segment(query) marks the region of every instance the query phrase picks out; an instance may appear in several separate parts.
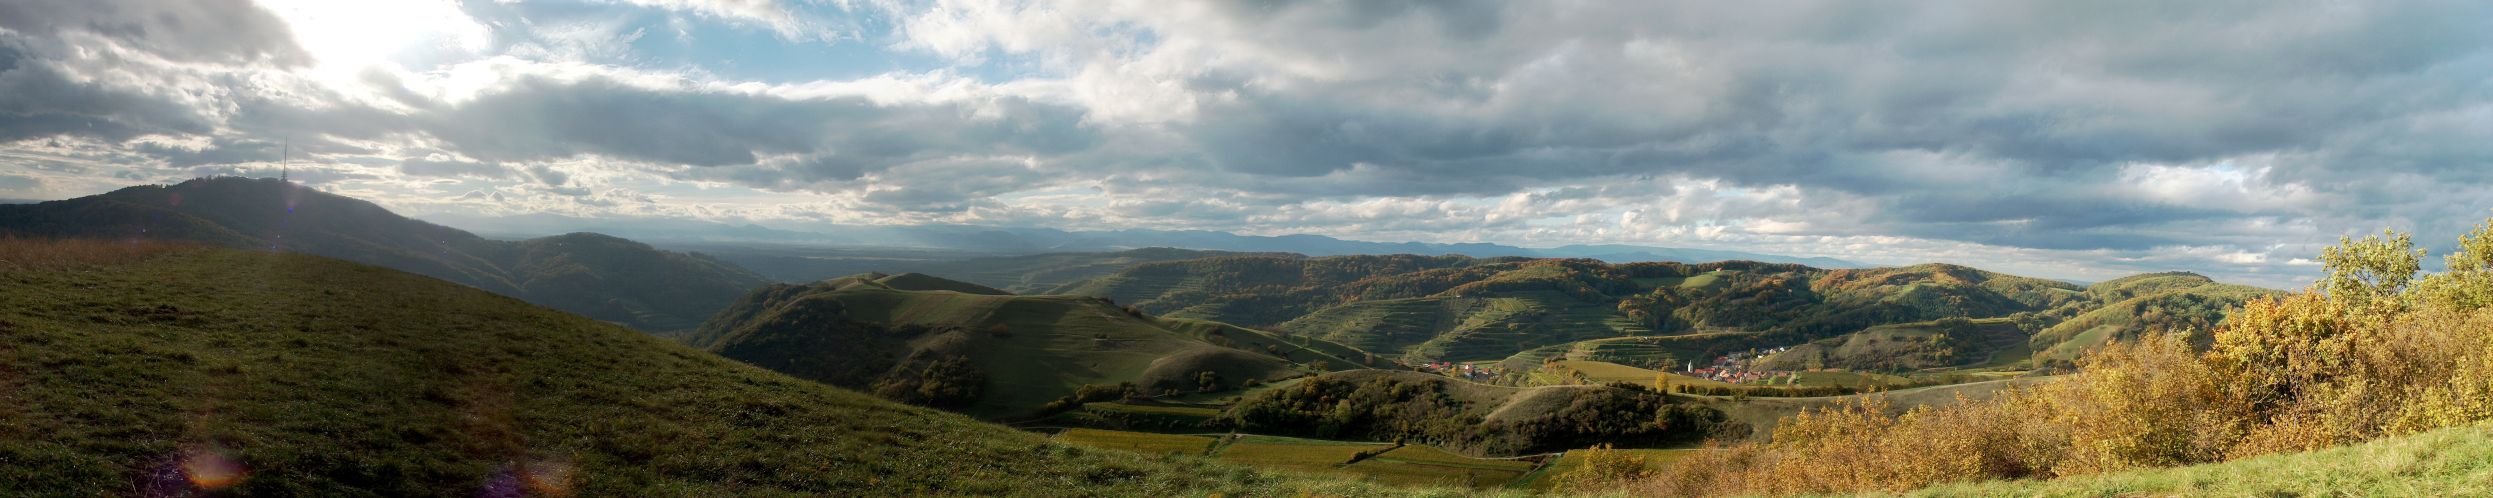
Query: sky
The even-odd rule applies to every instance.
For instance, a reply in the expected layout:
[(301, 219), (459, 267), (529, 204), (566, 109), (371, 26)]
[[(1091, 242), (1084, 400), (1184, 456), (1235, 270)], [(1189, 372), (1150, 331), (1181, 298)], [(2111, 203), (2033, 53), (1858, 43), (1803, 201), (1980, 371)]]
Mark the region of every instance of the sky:
[(762, 224), (959, 224), (1070, 229), (1203, 229), (1262, 235), (1305, 233), (1374, 241), (1489, 242), (1528, 246), (1609, 243), (1741, 250), (1881, 263), (1942, 261), (2039, 276), (2093, 280), (2141, 271), (2190, 270), (2237, 282), (2293, 289), (2317, 276), (2316, 254), (2339, 237), (2396, 228), (2439, 250), (2493, 213), (2493, 3), (2462, 1), (1725, 2), (1619, 1), (602, 0), (598, 1), (258, 0), (11, 0), (0, 3), (0, 199), (56, 199), (211, 175), (274, 176), (283, 157), (294, 180), (420, 217), (552, 214), (617, 222), (676, 218)]

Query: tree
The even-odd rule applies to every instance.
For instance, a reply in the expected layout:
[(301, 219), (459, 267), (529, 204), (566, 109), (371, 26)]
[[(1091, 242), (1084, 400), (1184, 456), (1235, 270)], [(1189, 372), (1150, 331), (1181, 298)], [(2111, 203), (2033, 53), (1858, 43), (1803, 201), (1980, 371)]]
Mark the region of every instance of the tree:
[(2493, 218), (2462, 235), (2455, 251), (2446, 257), (2447, 272), (2426, 277), (2416, 284), (2419, 300), (2458, 310), (2471, 310), (2493, 305)]
[(2356, 305), (2370, 304), (2381, 299), (2394, 297), (2411, 284), (2419, 270), (2423, 251), (2414, 247), (2411, 235), (2385, 229), (2382, 234), (2357, 240), (2342, 236), (2340, 245), (2324, 249), (2321, 259), (2326, 275), (2315, 285), (2332, 299)]
[(1584, 453), (1583, 464), (1557, 477), (1562, 489), (1570, 491), (1595, 491), (1606, 485), (1644, 479), (1653, 475), (1650, 462), (1642, 455), (1627, 451), (1615, 450), (1607, 443), (1590, 448), (1576, 451)]
[(1217, 373), (1213, 371), (1206, 370), (1198, 373), (1197, 377), (1198, 387), (1200, 392), (1212, 392), (1220, 390), (1221, 386), (1221, 381)]

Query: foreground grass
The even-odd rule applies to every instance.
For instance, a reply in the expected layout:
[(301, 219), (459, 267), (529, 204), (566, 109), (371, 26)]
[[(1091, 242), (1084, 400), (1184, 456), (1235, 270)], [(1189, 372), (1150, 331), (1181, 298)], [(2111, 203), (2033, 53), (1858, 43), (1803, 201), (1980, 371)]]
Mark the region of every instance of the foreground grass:
[[(1146, 454), (1207, 454), (1222, 461), (1293, 472), (1345, 476), (1390, 485), (1484, 489), (1513, 487), (1540, 466), (1531, 460), (1474, 458), (1423, 445), (1401, 445), (1249, 435), (1225, 442), (1215, 437), (1090, 429), (1069, 429), (1054, 436), (1060, 442)], [(1496, 490), (1508, 494), (1522, 491)]]
[(81, 258), (86, 252), (19, 243), (0, 248), (0, 340), (0, 496), (184, 495), (201, 488), (220, 488), (225, 496), (1091, 496), (1287, 496), (1312, 491), (1360, 497), (1455, 493), (1387, 488), (1341, 479), (1280, 475), (1189, 457), (1148, 456), (1075, 447), (953, 414), (908, 407), (754, 368), (614, 326), (434, 279), (317, 257), (223, 250), (119, 251), (129, 257)]
[(1911, 496), (1951, 497), (1998, 496), (2415, 496), (2493, 496), (2493, 425), (2480, 424), (2306, 453), (2272, 455), (2231, 462), (2165, 469), (2153, 469), (2047, 481), (1997, 481), (1940, 486), (1912, 492)]

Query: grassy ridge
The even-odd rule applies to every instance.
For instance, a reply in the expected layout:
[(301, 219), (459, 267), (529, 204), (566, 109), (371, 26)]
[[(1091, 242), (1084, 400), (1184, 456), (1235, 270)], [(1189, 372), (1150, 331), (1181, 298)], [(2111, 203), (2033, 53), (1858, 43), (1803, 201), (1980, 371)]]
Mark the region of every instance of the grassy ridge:
[(95, 262), (114, 245), (64, 251), (11, 242), (0, 252), (0, 376), (0, 496), (111, 496), (190, 486), (181, 476), (227, 486), (231, 496), (473, 495), (482, 488), (527, 483), (577, 496), (1158, 495), (1287, 495), (1314, 488), (1372, 495), (1403, 492), (1254, 472), (1195, 459), (1160, 459), (1074, 448), (957, 415), (900, 405), (743, 365), (613, 326), (429, 278), (317, 257), (202, 249)]
[[(1362, 351), (1325, 341), (1288, 338), (1213, 322), (1159, 318), (1133, 312), (1096, 298), (1073, 296), (1024, 296), (902, 290), (888, 284), (889, 277), (867, 275), (798, 286), (780, 285), (759, 289), (695, 333), (689, 342), (736, 359), (827, 383), (864, 389), (880, 385), (876, 392), (904, 399), (925, 371), (950, 374), (933, 382), (940, 387), (966, 387), (976, 391), (954, 400), (965, 413), (1000, 418), (1029, 414), (1088, 385), (1134, 384), (1144, 394), (1197, 392), (1207, 385), (1200, 374), (1213, 371), (1212, 390), (1236, 389), (1252, 381), (1270, 381), (1317, 371), (1356, 368), (1372, 360)], [(930, 277), (915, 276), (910, 285), (922, 288), (960, 288)]]

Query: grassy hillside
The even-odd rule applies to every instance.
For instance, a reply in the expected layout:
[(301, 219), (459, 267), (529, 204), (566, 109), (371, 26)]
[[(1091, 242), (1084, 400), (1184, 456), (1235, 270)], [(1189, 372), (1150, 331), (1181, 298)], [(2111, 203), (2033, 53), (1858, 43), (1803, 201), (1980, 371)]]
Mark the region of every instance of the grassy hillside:
[(1649, 333), (1647, 329), (1616, 317), (1613, 306), (1574, 298), (1557, 292), (1513, 292), (1491, 297), (1439, 296), (1354, 302), (1328, 308), (1279, 324), (1276, 328), (1377, 351), (1397, 351), (1416, 361), (1497, 358), (1524, 350), (1559, 343)]
[(1054, 436), (1058, 441), (1100, 448), (1118, 449), (1148, 454), (1208, 455), (1220, 460), (1266, 468), (1285, 469), (1302, 472), (1354, 476), (1380, 483), (1488, 489), (1522, 485), (1519, 480), (1540, 466), (1536, 461), (1525, 459), (1488, 459), (1468, 457), (1426, 446), (1334, 441), (1250, 435), (1220, 437), (1082, 429), (1071, 429)]
[(2028, 333), (2017, 322), (2004, 318), (1974, 320), (1955, 319), (1877, 326), (1853, 333), (1799, 345), (1764, 358), (1757, 368), (1772, 370), (1816, 370), (1830, 368), (1867, 371), (1917, 370), (1950, 367), (2011, 364), (2026, 358)]
[(2020, 496), (2476, 496), (2493, 495), (2493, 425), (2479, 424), (2304, 453), (2272, 455), (2236, 461), (2175, 468), (2153, 469), (2043, 481), (1995, 481), (1947, 485), (1912, 491), (1906, 495), (1939, 497)]
[(1102, 253), (1054, 253), (1020, 256), (977, 258), (932, 263), (908, 269), (952, 279), (982, 284), (1019, 293), (1048, 293), (1058, 288), (1116, 272), (1132, 266), (1146, 263), (1249, 254), (1242, 253), (1165, 248), (1154, 247)]
[(110, 242), (56, 243), (0, 241), (0, 357), (0, 496), (185, 496), (200, 488), (222, 488), (221, 496), (889, 496), (1292, 495), (1312, 490), (1359, 495), (1405, 494), (1343, 481), (1276, 476), (1205, 461), (1073, 448), (961, 416), (901, 405), (755, 368), (610, 325), (408, 273), (311, 256)]
[(185, 240), (224, 246), (301, 252), (372, 264), (439, 278), (651, 332), (689, 330), (749, 289), (766, 283), (763, 277), (703, 255), (661, 251), (640, 243), (594, 234), (574, 234), (515, 242), (484, 239), (469, 233), (399, 216), (375, 204), (270, 179), (202, 178), (170, 186), (137, 186), (89, 197), (22, 205), (0, 205), (0, 234), (27, 237), (95, 237), (131, 240)]
[(1140, 265), (1060, 291), (1108, 298), (1156, 313), (1219, 320), (1309, 335), (1418, 361), (1502, 359), (1571, 343), (1626, 337), (1703, 334), (1712, 339), (1677, 345), (1683, 361), (1733, 348), (1781, 346), (1856, 332), (1869, 327), (1958, 317), (2003, 318), (2020, 313), (2035, 314), (2085, 301), (2085, 290), (2070, 284), (1939, 264), (1889, 268), (1826, 270), (1794, 265), (1734, 261), (1702, 264), (1654, 263), (1608, 264), (1590, 260), (1424, 258), (1413, 256), (1343, 256), (1319, 258), (1211, 258)]
[[(759, 289), (715, 318), (691, 337), (692, 343), (730, 357), (810, 379), (872, 391), (897, 399), (956, 408), (981, 416), (1008, 417), (1029, 414), (1088, 385), (1115, 386), (1129, 382), (1143, 396), (1239, 388), (1252, 381), (1269, 381), (1325, 370), (1355, 368), (1371, 361), (1363, 351), (1321, 341), (1291, 339), (1218, 323), (1148, 316), (1089, 297), (991, 295), (897, 289), (883, 277), (867, 275), (804, 285), (777, 285)], [(956, 287), (930, 284), (927, 277), (912, 279), (921, 287)]]
[(1541, 347), (1519, 352), (1500, 360), (1499, 365), (1511, 370), (1529, 370), (1550, 359), (1599, 361), (1652, 369), (1680, 369), (1689, 362), (1715, 358), (1729, 352), (1772, 347), (1781, 344), (1762, 332), (1733, 332), (1687, 333), (1663, 336), (1621, 337), (1587, 340)]

